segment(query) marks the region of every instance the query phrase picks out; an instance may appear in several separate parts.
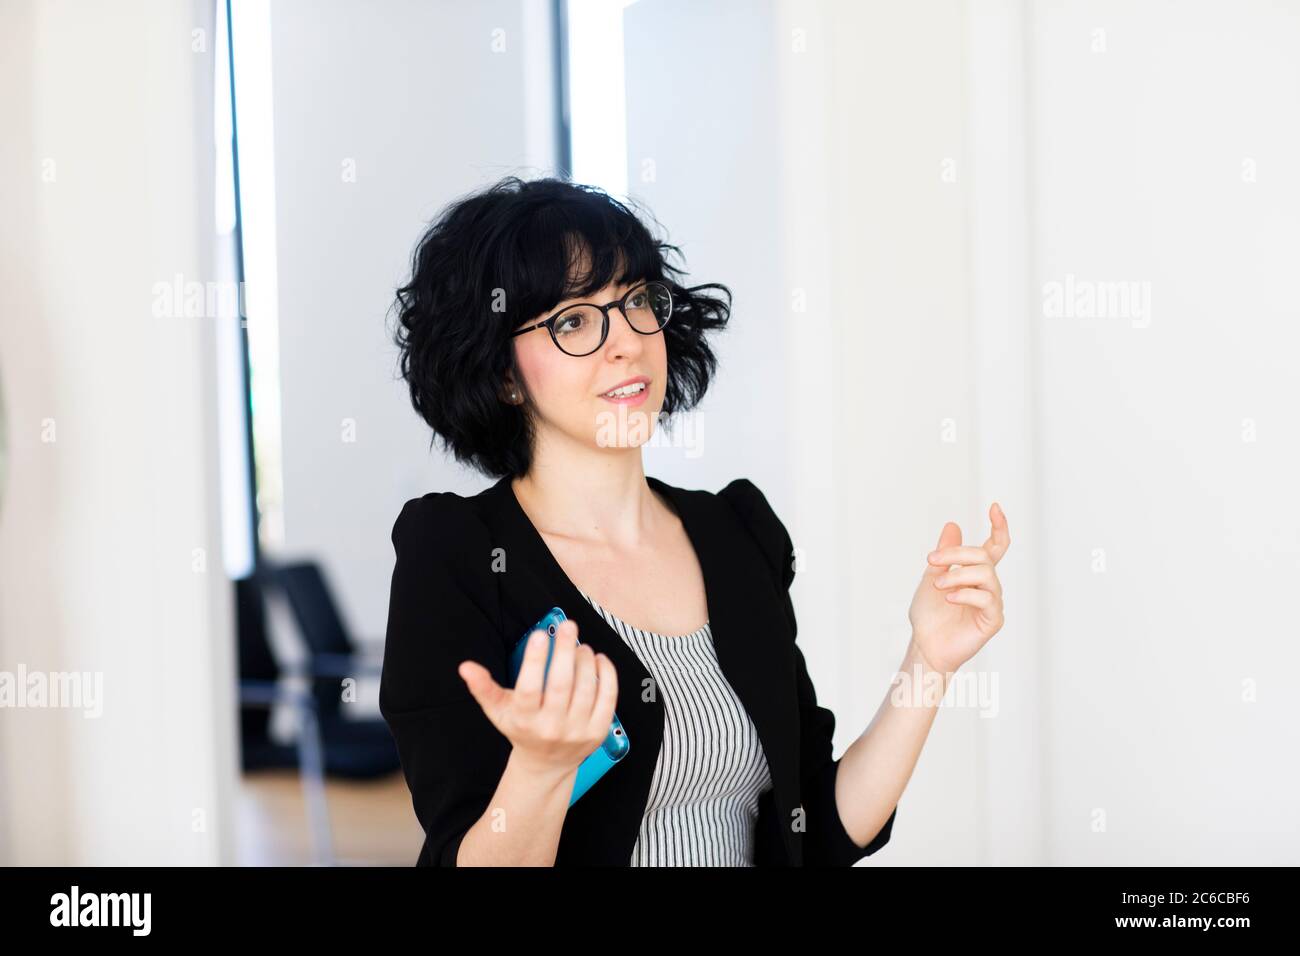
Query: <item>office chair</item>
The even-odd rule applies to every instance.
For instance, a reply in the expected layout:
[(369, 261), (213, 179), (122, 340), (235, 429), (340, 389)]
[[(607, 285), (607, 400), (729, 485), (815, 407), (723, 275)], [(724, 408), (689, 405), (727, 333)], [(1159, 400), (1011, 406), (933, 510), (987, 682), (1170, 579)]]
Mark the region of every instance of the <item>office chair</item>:
[(357, 651), (339, 612), (321, 568), (311, 560), (289, 563), (266, 563), (263, 572), (266, 581), (286, 597), (305, 644), (308, 657), (304, 675), (312, 679), (311, 695), (315, 703), (325, 754), (325, 770), (327, 774), (358, 779), (367, 779), (386, 775), (401, 769), (395, 742), (383, 718), (350, 719), (344, 716), (341, 706), (341, 681), (346, 677), (379, 676), (382, 671), (382, 662), (367, 659)]

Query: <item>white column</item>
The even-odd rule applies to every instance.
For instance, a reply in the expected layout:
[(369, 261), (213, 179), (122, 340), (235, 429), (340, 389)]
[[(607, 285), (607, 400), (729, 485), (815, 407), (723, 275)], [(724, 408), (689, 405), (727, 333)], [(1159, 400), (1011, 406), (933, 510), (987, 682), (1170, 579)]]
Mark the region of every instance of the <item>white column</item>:
[(0, 219), (0, 373), (3, 377), (7, 472), (0, 523), (0, 670), (82, 675), (85, 688), (103, 690), (95, 707), (0, 709), (0, 862), (6, 865), (211, 864), (231, 862), (230, 789), (236, 773), (231, 592), (223, 571), (220, 533), (213, 319), (170, 309), (156, 314), (156, 283), (207, 281), (213, 276), (213, 3), (163, 0), (125, 5), (28, 1), (0, 6), (0, 181), (5, 182), (6, 212)]

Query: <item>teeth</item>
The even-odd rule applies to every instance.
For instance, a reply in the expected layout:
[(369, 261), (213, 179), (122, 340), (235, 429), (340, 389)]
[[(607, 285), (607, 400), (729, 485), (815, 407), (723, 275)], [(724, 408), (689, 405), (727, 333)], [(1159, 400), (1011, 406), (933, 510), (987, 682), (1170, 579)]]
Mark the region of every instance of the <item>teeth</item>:
[(616, 389), (604, 394), (608, 397), (624, 397), (638, 393), (644, 389), (646, 383), (635, 383), (635, 384)]

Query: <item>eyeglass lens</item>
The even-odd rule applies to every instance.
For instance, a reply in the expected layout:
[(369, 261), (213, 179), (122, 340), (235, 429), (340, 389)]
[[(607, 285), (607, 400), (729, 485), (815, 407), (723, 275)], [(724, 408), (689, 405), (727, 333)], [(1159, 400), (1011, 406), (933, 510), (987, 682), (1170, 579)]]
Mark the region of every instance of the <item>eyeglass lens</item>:
[[(563, 351), (576, 356), (589, 354), (601, 345), (603, 318), (602, 310), (593, 305), (582, 304), (571, 307), (555, 318), (553, 326), (555, 340)], [(624, 301), (624, 311), (630, 324), (639, 332), (649, 334), (659, 331), (667, 324), (672, 311), (670, 290), (662, 283), (653, 282), (642, 285), (631, 292)]]

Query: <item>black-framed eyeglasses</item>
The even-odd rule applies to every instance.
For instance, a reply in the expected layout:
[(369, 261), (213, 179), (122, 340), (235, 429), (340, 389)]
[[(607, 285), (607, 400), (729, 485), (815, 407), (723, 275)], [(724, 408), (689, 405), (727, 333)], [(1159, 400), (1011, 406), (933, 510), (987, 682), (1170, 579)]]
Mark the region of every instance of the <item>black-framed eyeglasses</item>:
[(673, 309), (671, 289), (664, 282), (650, 281), (636, 286), (618, 300), (602, 306), (591, 303), (579, 303), (560, 310), (545, 320), (512, 333), (512, 337), (543, 327), (547, 329), (555, 345), (566, 354), (579, 357), (591, 354), (604, 345), (609, 329), (609, 310), (617, 307), (634, 331), (648, 336), (661, 331), (671, 318)]

